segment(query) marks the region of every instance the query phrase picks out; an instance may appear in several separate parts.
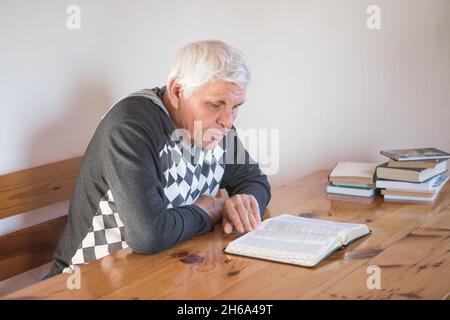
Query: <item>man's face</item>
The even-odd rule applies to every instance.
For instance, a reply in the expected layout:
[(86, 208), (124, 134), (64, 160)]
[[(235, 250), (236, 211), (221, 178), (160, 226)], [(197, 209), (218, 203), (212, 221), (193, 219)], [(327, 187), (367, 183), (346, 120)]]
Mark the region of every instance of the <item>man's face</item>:
[(239, 106), (245, 102), (246, 86), (244, 86), (233, 83), (221, 81), (214, 81), (203, 86), (193, 93), (188, 99), (184, 99), (183, 94), (180, 98), (178, 112), (183, 127), (189, 131), (191, 138), (196, 145), (203, 148), (212, 149), (221, 141), (226, 133), (231, 127), (237, 116)]

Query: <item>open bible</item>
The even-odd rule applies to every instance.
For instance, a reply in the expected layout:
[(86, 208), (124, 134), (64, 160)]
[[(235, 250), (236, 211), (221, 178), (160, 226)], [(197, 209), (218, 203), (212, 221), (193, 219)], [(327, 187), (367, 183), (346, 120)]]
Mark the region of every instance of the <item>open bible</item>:
[(307, 218), (303, 218), (286, 214), (264, 220), (257, 229), (242, 236), (230, 242), (224, 252), (240, 255), (281, 262), (309, 267), (313, 267), (336, 250), (371, 232), (367, 226), (363, 224), (354, 224)]

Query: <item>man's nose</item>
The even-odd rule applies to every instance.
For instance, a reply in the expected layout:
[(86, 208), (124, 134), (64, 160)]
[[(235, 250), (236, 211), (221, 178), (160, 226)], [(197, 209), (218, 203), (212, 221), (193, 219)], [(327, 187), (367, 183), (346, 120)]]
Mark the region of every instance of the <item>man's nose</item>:
[(233, 111), (226, 111), (222, 112), (217, 120), (218, 123), (223, 127), (229, 130), (231, 127), (233, 123), (234, 119)]

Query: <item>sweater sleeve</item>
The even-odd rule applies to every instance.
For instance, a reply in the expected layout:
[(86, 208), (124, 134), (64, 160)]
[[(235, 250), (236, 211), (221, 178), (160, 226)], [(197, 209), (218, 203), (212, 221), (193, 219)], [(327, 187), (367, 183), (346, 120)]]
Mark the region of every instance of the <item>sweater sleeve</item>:
[(135, 252), (144, 254), (160, 252), (196, 235), (208, 232), (213, 228), (214, 222), (204, 210), (194, 204), (168, 209), (162, 183), (162, 173), (157, 171), (158, 150), (148, 131), (136, 122), (128, 121), (113, 125), (103, 150), (102, 160), (104, 164), (104, 178), (110, 188), (121, 219), (125, 227), (125, 239), (130, 248)]
[(227, 151), (224, 175), (220, 187), (225, 188), (230, 196), (237, 194), (249, 194), (254, 196), (258, 202), (261, 216), (263, 215), (271, 197), (271, 189), (267, 177), (260, 169), (258, 163), (253, 160), (241, 142), (234, 127), (230, 131), (227, 137)]

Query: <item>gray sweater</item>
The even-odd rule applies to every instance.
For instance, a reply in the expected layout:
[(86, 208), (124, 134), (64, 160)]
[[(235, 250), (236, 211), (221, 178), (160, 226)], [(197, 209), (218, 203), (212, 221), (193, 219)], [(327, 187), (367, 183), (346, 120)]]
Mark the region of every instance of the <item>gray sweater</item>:
[(136, 253), (146, 254), (155, 253), (169, 248), (185, 240), (212, 230), (214, 223), (208, 214), (193, 203), (202, 195), (216, 195), (219, 188), (225, 188), (230, 195), (244, 193), (256, 196), (262, 215), (270, 199), (270, 187), (266, 177), (260, 170), (258, 164), (251, 159), (236, 135), (235, 128), (231, 129), (221, 142), (211, 151), (186, 144), (174, 134), (175, 128), (162, 102), (163, 87), (144, 90), (133, 94), (116, 103), (103, 118), (86, 150), (70, 201), (68, 221), (57, 247), (49, 276), (63, 272), (66, 268), (94, 261), (121, 249), (129, 247)]

